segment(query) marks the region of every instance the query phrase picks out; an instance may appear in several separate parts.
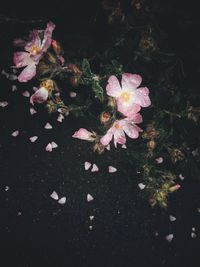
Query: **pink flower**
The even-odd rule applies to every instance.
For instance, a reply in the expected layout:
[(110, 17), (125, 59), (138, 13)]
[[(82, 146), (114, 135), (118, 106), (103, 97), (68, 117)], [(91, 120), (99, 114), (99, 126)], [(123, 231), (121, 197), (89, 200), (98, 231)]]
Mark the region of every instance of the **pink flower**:
[(134, 114), (140, 111), (141, 107), (147, 107), (151, 105), (151, 102), (149, 96), (149, 89), (146, 87), (142, 87), (138, 88), (140, 85), (142, 81), (142, 77), (141, 76), (136, 74), (124, 73), (122, 76), (121, 86), (116, 76), (110, 76), (106, 89), (108, 95), (113, 97), (116, 98), (118, 111), (122, 113), (124, 115), (130, 118), (132, 118), (133, 114)]
[(38, 89), (30, 98), (30, 102), (33, 106), (35, 101), (36, 104), (37, 103), (41, 104), (41, 103), (45, 102), (48, 98), (48, 90), (44, 87), (42, 87)]
[(139, 121), (139, 115), (142, 116), (139, 114), (134, 114), (138, 117), (136, 121), (131, 120), (127, 118), (125, 119), (115, 121), (111, 128), (110, 128), (104, 136), (100, 140), (103, 145), (106, 146), (109, 144), (113, 137), (114, 137), (114, 144), (116, 148), (118, 143), (122, 145), (126, 143), (126, 138), (125, 134), (129, 136), (130, 138), (134, 139), (138, 138), (139, 134), (139, 132), (142, 132), (142, 128), (141, 130), (135, 123), (141, 122), (142, 118), (141, 117)]
[(89, 131), (83, 128), (80, 128), (79, 130), (74, 133), (72, 137), (77, 138), (82, 140), (93, 141), (94, 141), (95, 137), (95, 134), (93, 132), (89, 132)]
[[(28, 42), (24, 42), (20, 41), (20, 46), (24, 46), (24, 51), (14, 53), (14, 57), (13, 60), (16, 68), (20, 68), (25, 67), (18, 77), (19, 82), (26, 82), (33, 78), (36, 74), (36, 66), (39, 62), (42, 56), (47, 50), (50, 47), (52, 39), (52, 33), (55, 27), (55, 26), (52, 22), (48, 22), (46, 30), (34, 30), (30, 33)], [(43, 38), (41, 40), (41, 38), (42, 33), (43, 34)], [(14, 43), (17, 44), (17, 42)]]

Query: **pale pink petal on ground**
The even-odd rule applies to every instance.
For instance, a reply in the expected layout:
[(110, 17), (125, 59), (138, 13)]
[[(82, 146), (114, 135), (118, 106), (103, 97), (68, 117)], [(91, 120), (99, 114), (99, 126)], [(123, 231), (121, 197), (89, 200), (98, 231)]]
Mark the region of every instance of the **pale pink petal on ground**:
[(62, 122), (64, 119), (65, 118), (63, 114), (60, 113), (58, 116), (57, 120), (58, 122)]
[(82, 140), (93, 141), (95, 138), (93, 133), (84, 128), (80, 128), (79, 130), (75, 132), (72, 136), (73, 138), (77, 138)]
[(121, 87), (118, 80), (116, 76), (113, 75), (109, 77), (107, 87), (106, 85), (106, 89), (107, 95), (114, 97), (118, 97), (120, 95), (121, 91)]
[(182, 180), (186, 179), (185, 178), (182, 174), (179, 174), (179, 178)]
[(32, 143), (34, 143), (38, 138), (38, 136), (34, 136), (29, 138)]
[(174, 236), (173, 234), (170, 234), (166, 236), (165, 239), (169, 242), (171, 242), (173, 240)]
[(139, 183), (138, 186), (140, 189), (141, 190), (142, 190), (147, 186), (145, 184), (141, 183)]
[(17, 137), (19, 135), (19, 131), (17, 130), (13, 132), (12, 135), (13, 137)]
[(52, 199), (57, 200), (59, 199), (59, 197), (57, 193), (58, 192), (53, 191), (51, 195), (50, 196)]
[(45, 126), (43, 127), (46, 129), (52, 129), (53, 128), (51, 124), (47, 122)]
[(52, 140), (51, 145), (53, 149), (58, 147), (58, 145), (53, 141)]
[(107, 150), (110, 151), (110, 145), (109, 143), (106, 147)]
[(89, 216), (91, 222), (94, 218), (94, 217), (92, 214), (91, 216)]
[(12, 92), (17, 91), (17, 86), (16, 85), (12, 85)]
[(89, 230), (92, 230), (93, 228), (93, 226), (91, 224), (89, 227)]
[(139, 75), (138, 74), (124, 73), (122, 76), (122, 88), (124, 89), (128, 88), (132, 88), (134, 89), (138, 87), (138, 85), (139, 87), (142, 81), (142, 77)]
[(86, 161), (84, 164), (85, 171), (86, 170), (88, 170), (91, 166), (92, 164), (90, 162)]
[(59, 204), (64, 205), (66, 202), (66, 197), (63, 197), (59, 199), (58, 202)]
[(37, 113), (37, 112), (34, 108), (30, 108), (30, 114), (33, 115)]
[(92, 167), (91, 172), (98, 172), (99, 170), (98, 166), (95, 164), (93, 164)]
[(52, 144), (50, 143), (46, 146), (45, 150), (48, 152), (52, 152), (53, 148), (52, 149)]
[(39, 88), (34, 86), (32, 89), (35, 93)]
[(77, 95), (77, 93), (72, 91), (69, 93), (69, 94), (71, 98), (75, 98)]
[(193, 233), (191, 233), (191, 238), (196, 238), (197, 237), (196, 233), (191, 232)]
[(90, 202), (94, 200), (94, 198), (91, 194), (87, 194), (87, 201)]
[(0, 107), (4, 108), (5, 107), (9, 104), (8, 103), (7, 101), (0, 101)]
[(24, 91), (22, 94), (22, 96), (26, 97), (30, 97), (30, 93), (28, 91)]
[(48, 92), (46, 88), (42, 87), (36, 91), (30, 98), (30, 102), (33, 106), (35, 104), (33, 103), (38, 103), (40, 104), (44, 102), (48, 99)]
[(170, 215), (169, 218), (171, 222), (172, 222), (176, 221), (176, 217), (175, 217), (172, 215)]
[(108, 166), (108, 171), (109, 173), (113, 173), (117, 171), (117, 169), (116, 168), (112, 166)]
[(159, 164), (163, 163), (163, 157), (159, 157), (154, 160), (158, 163), (156, 164)]
[(127, 147), (124, 143), (122, 146), (123, 149), (127, 149)]

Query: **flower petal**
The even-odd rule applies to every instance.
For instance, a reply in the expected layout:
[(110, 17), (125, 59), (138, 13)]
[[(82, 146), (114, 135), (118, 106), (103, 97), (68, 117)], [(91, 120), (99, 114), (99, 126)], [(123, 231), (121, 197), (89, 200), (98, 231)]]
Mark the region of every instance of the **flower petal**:
[(33, 106), (35, 101), (35, 103), (38, 103), (40, 104), (44, 102), (48, 99), (48, 92), (46, 88), (42, 87), (36, 91), (30, 98), (30, 102)]
[(118, 97), (120, 95), (121, 91), (121, 87), (118, 80), (116, 76), (113, 75), (109, 77), (107, 87), (106, 85), (106, 89), (107, 95), (114, 97)]
[(142, 77), (139, 75), (138, 74), (124, 73), (122, 76), (122, 87), (123, 89), (127, 88), (131, 88), (136, 89), (139, 85), (140, 87), (140, 85), (142, 81)]
[(135, 93), (136, 95), (136, 99), (135, 103), (141, 106), (142, 107), (147, 107), (151, 105), (151, 101), (149, 97), (149, 89), (146, 87), (140, 87), (142, 88), (138, 88)]
[(34, 61), (32, 61), (31, 64), (27, 65), (27, 67), (22, 71), (18, 77), (18, 81), (21, 82), (26, 82), (32, 79), (36, 74), (36, 66)]
[(64, 205), (66, 202), (66, 197), (63, 197), (59, 199), (58, 202), (59, 204)]
[(43, 127), (46, 129), (52, 129), (53, 128), (51, 124), (47, 122), (45, 126)]
[(94, 198), (91, 194), (87, 194), (87, 201), (90, 202), (94, 200)]
[(51, 195), (50, 196), (52, 199), (57, 200), (59, 199), (59, 197), (57, 193), (58, 192), (53, 191)]
[(34, 143), (38, 138), (38, 136), (34, 136), (29, 138), (32, 143)]
[(92, 164), (90, 162), (86, 161), (84, 164), (85, 171), (86, 170), (88, 170), (91, 166)]
[(52, 144), (50, 143), (49, 142), (45, 149), (47, 152), (52, 152), (53, 148), (52, 149)]
[(116, 168), (112, 166), (108, 166), (108, 171), (109, 173), (113, 173), (117, 171), (117, 169)]
[(19, 135), (19, 131), (17, 130), (13, 132), (12, 135), (13, 137), (17, 137)]
[(98, 166), (95, 164), (93, 164), (92, 167), (91, 172), (98, 172), (99, 170)]

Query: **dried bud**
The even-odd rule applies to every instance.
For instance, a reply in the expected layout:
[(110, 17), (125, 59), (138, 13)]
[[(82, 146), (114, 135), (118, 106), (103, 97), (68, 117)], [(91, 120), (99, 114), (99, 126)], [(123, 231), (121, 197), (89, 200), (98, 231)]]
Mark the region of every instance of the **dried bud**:
[(102, 112), (100, 116), (100, 119), (101, 123), (106, 124), (109, 122), (111, 116), (110, 115), (108, 112)]
[(145, 32), (146, 33), (143, 33), (139, 43), (139, 48), (144, 51), (150, 51), (152, 52), (158, 50), (158, 46), (155, 40), (152, 36)]
[(189, 106), (187, 110), (187, 117), (190, 121), (191, 120), (196, 123), (199, 121), (200, 115), (200, 107), (197, 107)]
[(54, 89), (54, 81), (50, 79), (46, 79), (48, 80), (45, 80), (40, 83), (40, 87), (43, 87), (49, 91), (47, 92), (52, 92)]
[(131, 2), (131, 6), (137, 11), (140, 11), (142, 7), (142, 5), (141, 0), (134, 0)]
[(49, 62), (53, 64), (56, 64), (57, 62), (57, 57), (51, 53), (49, 52), (45, 54), (47, 55), (46, 56)]
[(99, 154), (102, 154), (104, 152), (105, 148), (104, 144), (103, 146), (99, 141), (97, 144), (96, 142), (93, 148), (93, 150)]
[(71, 76), (69, 79), (69, 82), (71, 86), (76, 87), (79, 85), (79, 77), (75, 76)]
[(68, 64), (67, 65), (68, 69), (74, 74), (78, 76), (81, 75), (82, 72), (81, 71), (75, 64), (70, 63)]
[(170, 154), (171, 158), (171, 159), (174, 165), (177, 161), (180, 161), (184, 159), (185, 157), (184, 153), (179, 149), (169, 149)]
[(55, 53), (58, 54), (60, 54), (62, 51), (60, 44), (55, 40), (54, 41), (53, 39), (51, 44)]
[(46, 106), (48, 113), (55, 113), (57, 110), (57, 106), (52, 100), (48, 100)]
[(150, 140), (147, 144), (148, 149), (150, 150), (154, 150), (156, 147), (156, 142), (154, 140)]
[(124, 22), (125, 18), (124, 13), (123, 13), (121, 8), (119, 7), (115, 8), (114, 8), (108, 18), (108, 23), (111, 24), (122, 24)]
[(178, 184), (175, 185), (169, 188), (169, 192), (171, 193), (176, 191), (182, 186)]
[(149, 140), (153, 139), (157, 139), (159, 137), (159, 133), (155, 128), (153, 125), (154, 124), (148, 124), (146, 128), (146, 130), (143, 134), (142, 137), (145, 139)]
[(114, 98), (110, 97), (108, 99), (108, 106), (113, 108), (114, 107), (116, 106), (116, 102)]

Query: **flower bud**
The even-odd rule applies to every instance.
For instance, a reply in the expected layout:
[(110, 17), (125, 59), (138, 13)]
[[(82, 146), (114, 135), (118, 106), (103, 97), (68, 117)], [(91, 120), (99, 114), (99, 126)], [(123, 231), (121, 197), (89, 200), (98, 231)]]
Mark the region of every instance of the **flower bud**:
[(178, 184), (175, 185), (169, 188), (169, 192), (171, 192), (171, 193), (176, 191), (182, 186)]
[(154, 150), (156, 147), (156, 142), (154, 140), (150, 140), (147, 144), (147, 146), (150, 150)]
[(101, 113), (100, 118), (101, 123), (105, 124), (109, 122), (110, 118), (110, 114), (109, 113), (104, 111), (104, 112)]
[(60, 45), (56, 40), (52, 40), (52, 43), (51, 44), (55, 53), (58, 54), (60, 54), (62, 50)]

